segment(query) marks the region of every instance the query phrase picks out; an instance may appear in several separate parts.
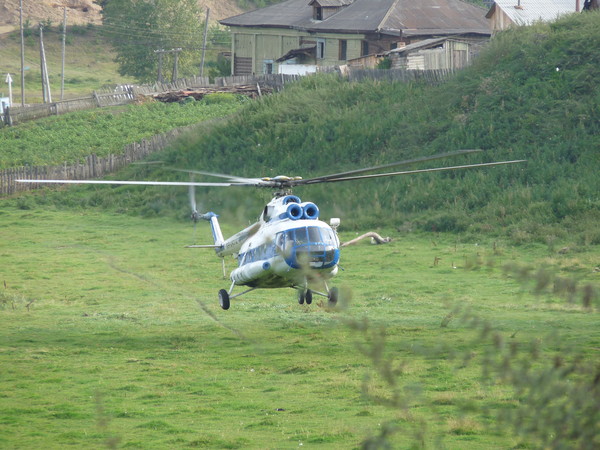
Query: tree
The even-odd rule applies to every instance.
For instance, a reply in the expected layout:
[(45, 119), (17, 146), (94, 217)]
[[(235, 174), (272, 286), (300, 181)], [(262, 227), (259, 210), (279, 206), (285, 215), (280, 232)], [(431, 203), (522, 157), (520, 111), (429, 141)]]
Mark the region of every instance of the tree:
[(162, 53), (162, 73), (167, 79), (177, 56), (179, 77), (198, 73), (201, 49), (203, 24), (202, 15), (196, 0), (100, 0), (96, 2), (103, 7), (103, 31), (116, 52), (116, 61), (119, 65), (119, 74), (136, 77), (141, 82), (155, 80), (157, 75), (159, 55), (158, 50), (182, 49), (182, 52)]

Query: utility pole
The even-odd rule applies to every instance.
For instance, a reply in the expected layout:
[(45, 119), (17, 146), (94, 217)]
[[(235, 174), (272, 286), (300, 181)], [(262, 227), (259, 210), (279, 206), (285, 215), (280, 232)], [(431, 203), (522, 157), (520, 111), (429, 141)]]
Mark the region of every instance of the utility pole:
[(62, 56), (61, 79), (61, 93), (60, 100), (62, 101), (64, 98), (64, 91), (65, 69), (65, 61), (66, 33), (67, 13), (67, 9), (65, 6), (63, 9), (63, 19), (62, 42)]
[(172, 74), (172, 82), (175, 83), (178, 77), (178, 61), (179, 51), (178, 51), (174, 53), (174, 62)]
[(157, 82), (161, 83), (163, 82), (162, 71), (163, 56), (165, 51), (163, 50), (155, 50), (154, 52), (158, 54), (158, 65)]
[(207, 40), (207, 36), (209, 21), (210, 8), (207, 8), (206, 15), (204, 30), (202, 53), (200, 72), (200, 77), (203, 77), (204, 64), (205, 60), (205, 56)]
[(47, 65), (46, 61), (44, 45), (43, 40), (43, 26), (40, 22), (39, 26), (40, 40), (40, 55), (42, 78), (42, 85), (43, 97), (44, 103), (52, 103), (49, 79)]
[(22, 4), (23, 0), (20, 0), (20, 28), (21, 50), (21, 106), (25, 106), (25, 98), (24, 93), (25, 89), (24, 84), (24, 44), (23, 21), (23, 8)]
[(178, 48), (169, 50), (159, 49), (154, 51), (158, 56), (158, 67), (157, 82), (164, 82), (162, 75), (162, 69), (163, 55), (166, 53), (174, 53), (174, 63), (172, 75), (172, 82), (176, 81), (178, 74), (178, 55), (182, 50), (182, 48)]

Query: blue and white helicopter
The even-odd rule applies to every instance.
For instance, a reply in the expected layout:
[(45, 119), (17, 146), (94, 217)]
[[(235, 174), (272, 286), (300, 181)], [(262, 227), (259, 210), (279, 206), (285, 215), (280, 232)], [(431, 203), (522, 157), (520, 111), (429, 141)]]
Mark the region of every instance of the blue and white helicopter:
[[(213, 248), (223, 260), (227, 255), (236, 258), (238, 265), (230, 274), (231, 286), (227, 289), (221, 289), (218, 294), (220, 305), (225, 311), (230, 308), (230, 300), (258, 288), (295, 288), (298, 292), (298, 303), (312, 304), (313, 294), (327, 298), (329, 306), (336, 306), (339, 294), (338, 288), (329, 286), (329, 281), (337, 274), (340, 257), (340, 240), (336, 232), (341, 220), (333, 218), (327, 223), (319, 219), (320, 211), (316, 204), (303, 201), (292, 193), (292, 188), (322, 183), (328, 183), (375, 178), (519, 163), (525, 160), (506, 161), (405, 171), (367, 174), (370, 172), (453, 156), (477, 152), (482, 150), (461, 150), (306, 179), (299, 177), (278, 176), (271, 178), (250, 178), (199, 171), (183, 171), (192, 174), (221, 178), (223, 182), (201, 182), (125, 181), (101, 180), (16, 180), (20, 182), (39, 183), (188, 186), (193, 221), (205, 220), (210, 223), (214, 244), (187, 246), (193, 248)], [(275, 190), (274, 198), (264, 207), (258, 221), (225, 240), (217, 216), (214, 212), (198, 213), (194, 192), (196, 186), (226, 187), (243, 186), (270, 188)], [(244, 286), (249, 288), (242, 292), (233, 294), (235, 286)]]

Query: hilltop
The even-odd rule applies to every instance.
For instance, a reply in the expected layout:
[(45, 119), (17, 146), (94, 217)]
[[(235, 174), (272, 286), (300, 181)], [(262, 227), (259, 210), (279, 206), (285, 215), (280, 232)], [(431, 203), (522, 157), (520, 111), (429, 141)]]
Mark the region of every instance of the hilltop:
[[(100, 7), (91, 0), (37, 0), (33, 2), (25, 0), (23, 4), (24, 20), (29, 20), (30, 24), (49, 21), (53, 24), (63, 23), (63, 6), (67, 6), (69, 24), (101, 24)], [(198, 0), (201, 9), (210, 8), (212, 21), (222, 19), (243, 12), (235, 0)], [(0, 0), (0, 33), (8, 32), (19, 27), (19, 0)]]

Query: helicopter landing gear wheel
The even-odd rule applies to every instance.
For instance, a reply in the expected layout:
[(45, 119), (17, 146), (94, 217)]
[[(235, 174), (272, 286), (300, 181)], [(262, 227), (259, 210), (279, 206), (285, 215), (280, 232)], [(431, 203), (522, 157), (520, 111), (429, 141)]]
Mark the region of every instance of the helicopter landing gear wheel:
[(305, 294), (305, 301), (307, 305), (310, 305), (312, 302), (313, 293), (312, 292), (310, 289), (308, 289)]
[(230, 306), (230, 300), (229, 295), (227, 290), (223, 289), (221, 289), (218, 294), (219, 300), (220, 305), (223, 310), (228, 310)]
[(328, 306), (331, 307), (335, 307), (337, 303), (339, 295), (339, 292), (337, 287), (332, 287), (334, 288), (331, 288), (328, 294)]
[(298, 303), (302, 305), (306, 302), (307, 305), (310, 305), (312, 303), (313, 295), (312, 291), (309, 289), (305, 290), (307, 291), (301, 290), (298, 291)]

